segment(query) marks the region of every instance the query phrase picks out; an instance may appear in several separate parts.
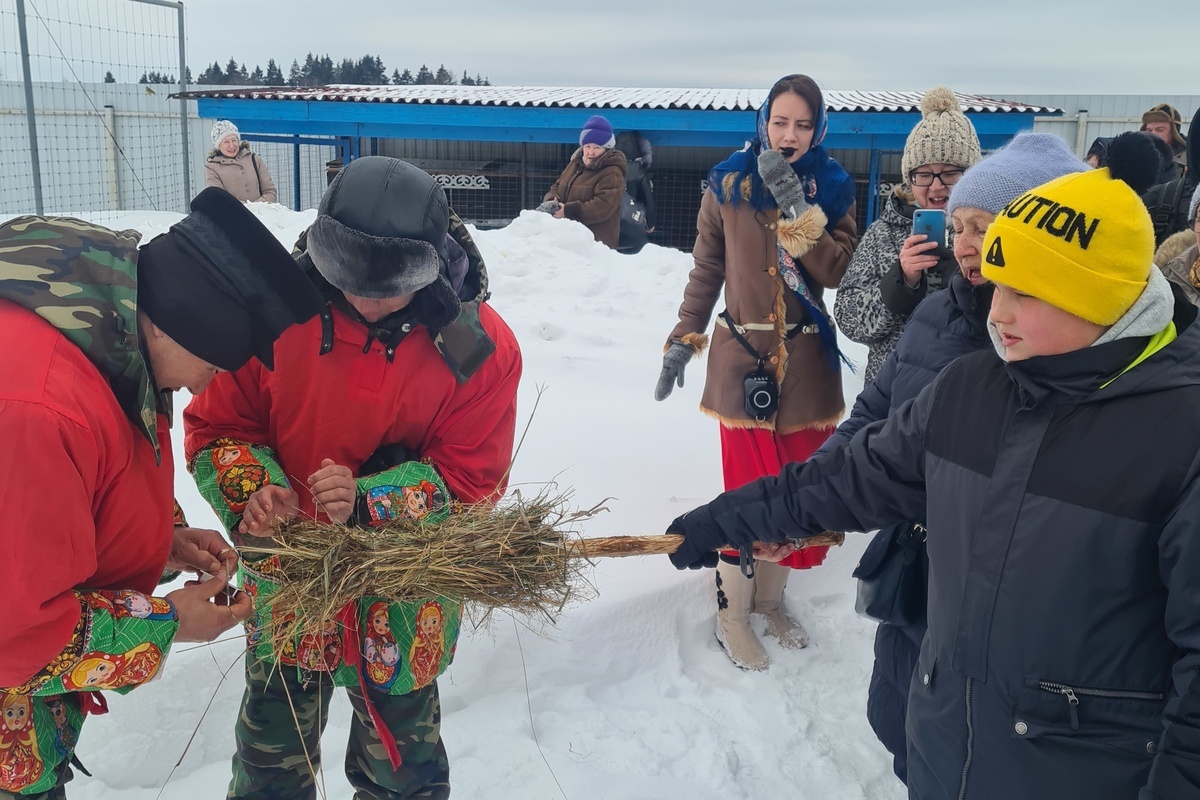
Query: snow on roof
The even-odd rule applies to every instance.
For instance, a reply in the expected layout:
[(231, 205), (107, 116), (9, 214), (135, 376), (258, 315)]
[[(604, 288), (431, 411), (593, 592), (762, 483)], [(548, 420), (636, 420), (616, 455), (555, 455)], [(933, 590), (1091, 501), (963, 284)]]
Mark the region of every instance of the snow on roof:
[[(232, 87), (227, 89), (186, 92), (172, 97), (404, 103), (425, 104), (583, 108), (623, 108), (751, 111), (758, 109), (768, 89), (718, 89), (429, 85), (372, 86), (342, 84), (313, 87)], [(923, 92), (826, 91), (824, 96), (831, 111), (918, 112)], [(1061, 109), (955, 92), (965, 111), (982, 112), (1054, 113)]]

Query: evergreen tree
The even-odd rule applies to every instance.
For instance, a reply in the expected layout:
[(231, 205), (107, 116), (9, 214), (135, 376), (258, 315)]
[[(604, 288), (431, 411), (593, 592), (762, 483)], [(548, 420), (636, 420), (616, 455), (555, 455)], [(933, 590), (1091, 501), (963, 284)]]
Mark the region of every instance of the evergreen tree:
[(191, 85), (193, 82), (192, 73), (188, 65), (185, 69), (185, 80), (188, 85)]
[(213, 64), (206, 68), (199, 76), (199, 83), (204, 84), (226, 84), (227, 82), (224, 71), (218, 62), (213, 61)]
[(446, 68), (444, 64), (440, 65), (432, 82), (437, 85), (454, 85), (456, 82), (453, 76)]
[(273, 58), (268, 61), (267, 69), (264, 78), (266, 84), (272, 86), (280, 86), (285, 83), (285, 79), (279, 67)]
[(301, 85), (303, 77), (302, 69), (297, 60), (293, 60), (289, 73), (287, 84), (294, 87)]
[(343, 59), (336, 68), (333, 82), (340, 83), (358, 84), (363, 82), (360, 78), (358, 66), (352, 59)]
[(434, 75), (425, 64), (422, 64), (417, 73), (414, 83), (418, 85), (428, 85), (434, 83)]
[(106, 71), (104, 78), (104, 83), (115, 83), (115, 78), (111, 71)]
[(465, 70), (464, 71), (463, 76), (459, 84), (466, 86), (471, 85), (475, 85), (475, 81), (469, 76)]
[(319, 68), (316, 82), (312, 85), (323, 85), (335, 82), (335, 67), (331, 57), (327, 54), (319, 58)]
[(225, 68), (225, 83), (233, 85), (240, 83), (241, 75), (237, 61), (231, 57)]
[(393, 79), (393, 83), (397, 85), (412, 85), (416, 82), (410, 70), (406, 68), (398, 77), (394, 76)]
[(256, 85), (262, 85), (265, 81), (265, 77), (263, 71), (257, 64), (255, 69), (249, 76), (250, 83)]
[(391, 83), (397, 85), (402, 84), (403, 78), (397, 67), (393, 71), (391, 78)]

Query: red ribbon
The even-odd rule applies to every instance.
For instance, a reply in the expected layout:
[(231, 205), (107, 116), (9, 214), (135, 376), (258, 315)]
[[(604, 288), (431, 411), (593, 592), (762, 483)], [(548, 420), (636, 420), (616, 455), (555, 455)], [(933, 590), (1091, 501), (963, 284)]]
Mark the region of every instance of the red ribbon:
[(100, 691), (85, 691), (78, 693), (81, 711), (85, 716), (89, 714), (100, 715), (108, 713), (108, 707), (106, 699)]
[(356, 601), (345, 605), (338, 614), (338, 620), (344, 632), (345, 653), (348, 659), (352, 653), (359, 680), (359, 684), (366, 707), (394, 771), (398, 770), (403, 763), (394, 737), (372, 701), (365, 677)]

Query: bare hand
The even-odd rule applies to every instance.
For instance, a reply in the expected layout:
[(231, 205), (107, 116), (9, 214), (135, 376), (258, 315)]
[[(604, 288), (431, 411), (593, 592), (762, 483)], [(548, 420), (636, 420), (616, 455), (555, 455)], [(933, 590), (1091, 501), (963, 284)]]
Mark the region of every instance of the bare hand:
[(236, 552), (217, 531), (180, 526), (176, 526), (167, 564), (168, 569), (182, 571), (203, 572), (214, 575), (223, 570), (228, 575), (232, 575), (236, 568), (238, 557)]
[(165, 597), (174, 605), (179, 621), (179, 627), (175, 640), (185, 642), (204, 642), (211, 641), (249, 617), (254, 612), (253, 601), (247, 592), (236, 590), (226, 584), (227, 576), (223, 570), (219, 570), (212, 580), (204, 582), (188, 581), (183, 588), (170, 593)]
[(316, 507), (324, 512), (333, 523), (344, 524), (350, 517), (353, 511), (357, 492), (357, 488), (352, 471), (347, 467), (336, 464), (332, 459), (324, 459), (319, 469), (309, 477), (308, 482)]
[(564, 216), (564, 207), (560, 204), (556, 210), (553, 214), (554, 218), (562, 219)]
[(796, 549), (791, 542), (755, 542), (753, 545), (753, 557), (757, 560), (762, 560), (777, 563), (792, 554)]
[(270, 536), (275, 527), (281, 522), (292, 520), (299, 512), (298, 494), (289, 488), (275, 485), (267, 485), (255, 492), (251, 497), (243, 513), (243, 519), (238, 528), (239, 533), (261, 537)]
[(899, 261), (907, 284), (911, 287), (915, 287), (919, 284), (922, 271), (935, 267), (939, 262), (939, 258), (930, 252), (938, 246), (937, 242), (929, 240), (925, 234), (914, 234), (906, 239), (899, 253)]

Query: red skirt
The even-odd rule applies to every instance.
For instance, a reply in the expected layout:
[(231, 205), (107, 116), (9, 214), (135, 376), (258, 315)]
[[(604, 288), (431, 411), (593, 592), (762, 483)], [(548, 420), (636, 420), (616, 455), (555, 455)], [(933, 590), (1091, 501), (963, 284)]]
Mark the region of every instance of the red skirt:
[[(820, 447), (832, 433), (833, 429), (805, 429), (783, 436), (771, 430), (756, 428), (733, 428), (720, 425), (720, 439), (725, 490), (732, 490), (769, 475), (777, 475), (785, 464), (795, 461), (804, 461)], [(818, 546), (796, 551), (778, 563), (797, 569), (808, 569), (823, 564), (829, 546)], [(724, 554), (736, 557), (738, 551), (723, 551)]]

